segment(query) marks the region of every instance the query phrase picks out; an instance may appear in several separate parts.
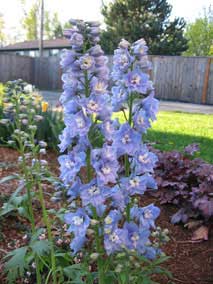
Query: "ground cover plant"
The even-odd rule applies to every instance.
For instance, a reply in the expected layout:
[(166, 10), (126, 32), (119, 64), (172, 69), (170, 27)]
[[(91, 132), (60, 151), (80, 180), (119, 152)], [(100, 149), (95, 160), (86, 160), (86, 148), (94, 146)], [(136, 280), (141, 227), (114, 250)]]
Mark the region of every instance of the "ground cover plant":
[(184, 151), (186, 153), (181, 153), (176, 151), (166, 152), (155, 151), (159, 159), (155, 171), (158, 182), (159, 190), (155, 195), (159, 198), (161, 204), (173, 204), (177, 208), (175, 213), (170, 216), (172, 224), (181, 223), (185, 224), (185, 227), (192, 228), (198, 228), (194, 233), (192, 240), (198, 241), (203, 240), (207, 240), (213, 217), (213, 165), (209, 164), (198, 158), (192, 159), (193, 155), (199, 150), (198, 144), (193, 144), (186, 147)]

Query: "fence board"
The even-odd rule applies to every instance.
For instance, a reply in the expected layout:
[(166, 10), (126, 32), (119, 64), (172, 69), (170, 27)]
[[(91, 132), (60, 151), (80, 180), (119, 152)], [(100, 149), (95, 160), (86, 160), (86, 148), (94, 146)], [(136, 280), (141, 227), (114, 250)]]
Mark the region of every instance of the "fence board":
[[(207, 62), (209, 57), (192, 57), (170, 56), (150, 56), (150, 60), (152, 61), (153, 69), (151, 74), (155, 85), (157, 98), (167, 100), (171, 100), (195, 103), (202, 103), (202, 95)], [(43, 59), (0, 53), (0, 82), (7, 82), (5, 81), (21, 78), (41, 89), (54, 90), (60, 90), (62, 86), (61, 77), (61, 71), (58, 57), (54, 57), (42, 58)], [(213, 104), (213, 58), (212, 57), (207, 91), (206, 102), (208, 104)], [(109, 56), (109, 67), (112, 67), (112, 56)]]

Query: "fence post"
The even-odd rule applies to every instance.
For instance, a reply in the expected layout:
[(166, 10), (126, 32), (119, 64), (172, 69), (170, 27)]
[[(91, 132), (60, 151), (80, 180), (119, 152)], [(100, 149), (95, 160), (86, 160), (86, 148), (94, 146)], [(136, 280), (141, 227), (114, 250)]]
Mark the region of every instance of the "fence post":
[(205, 104), (206, 104), (207, 95), (208, 87), (209, 78), (210, 70), (211, 62), (211, 58), (208, 58), (207, 64), (206, 65), (206, 69), (205, 73), (204, 82), (202, 94), (202, 103)]

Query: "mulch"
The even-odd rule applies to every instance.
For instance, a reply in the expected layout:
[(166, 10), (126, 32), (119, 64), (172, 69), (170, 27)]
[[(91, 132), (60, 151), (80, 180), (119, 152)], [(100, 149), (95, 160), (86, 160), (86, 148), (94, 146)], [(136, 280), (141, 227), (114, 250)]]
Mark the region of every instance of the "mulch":
[[(185, 283), (186, 284), (213, 284), (213, 230), (210, 231), (209, 236), (209, 240), (195, 243), (191, 241), (193, 230), (186, 229), (183, 225), (174, 225), (170, 223), (170, 217), (176, 210), (174, 206), (166, 205), (160, 205), (156, 197), (145, 195), (143, 198), (143, 204), (146, 205), (154, 203), (161, 208), (161, 213), (156, 224), (164, 229), (168, 227), (169, 231), (170, 241), (165, 245), (163, 249), (166, 254), (171, 257), (164, 265), (173, 275), (174, 278), (171, 283), (164, 279), (158, 279), (159, 283), (164, 284), (172, 283), (177, 284)], [(0, 220), (0, 284), (6, 284), (5, 278), (3, 274), (3, 263), (2, 259), (6, 253), (15, 248), (25, 244), (26, 241), (25, 236), (28, 225), (24, 220), (16, 216), (11, 216)], [(6, 148), (0, 147), (0, 179), (19, 170), (17, 163), (18, 153), (14, 150)], [(6, 197), (16, 190), (17, 182), (13, 180), (7, 183), (0, 185), (0, 205), (1, 207)], [(47, 157), (51, 170), (58, 174), (58, 169), (57, 158), (56, 154), (52, 152), (48, 152)], [(48, 206), (51, 206), (48, 199)], [(50, 187), (47, 191), (51, 191)]]

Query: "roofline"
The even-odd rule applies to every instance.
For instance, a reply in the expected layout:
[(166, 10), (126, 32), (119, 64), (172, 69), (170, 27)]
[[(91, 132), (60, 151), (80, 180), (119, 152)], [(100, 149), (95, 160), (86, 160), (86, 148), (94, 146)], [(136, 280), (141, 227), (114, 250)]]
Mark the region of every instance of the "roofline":
[[(35, 47), (31, 48), (0, 48), (0, 52), (10, 52), (14, 51), (12, 52), (17, 51), (34, 51), (39, 50), (39, 47)], [(43, 47), (44, 50), (60, 49), (64, 49), (64, 48), (68, 49), (72, 47), (70, 46), (71, 47), (67, 46), (55, 46), (53, 47)]]

